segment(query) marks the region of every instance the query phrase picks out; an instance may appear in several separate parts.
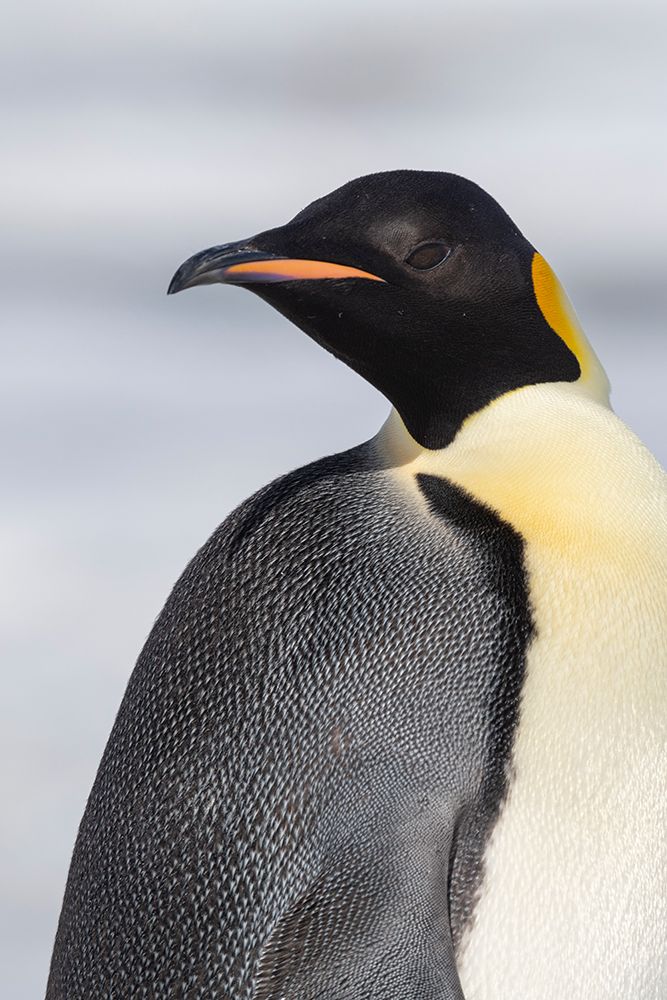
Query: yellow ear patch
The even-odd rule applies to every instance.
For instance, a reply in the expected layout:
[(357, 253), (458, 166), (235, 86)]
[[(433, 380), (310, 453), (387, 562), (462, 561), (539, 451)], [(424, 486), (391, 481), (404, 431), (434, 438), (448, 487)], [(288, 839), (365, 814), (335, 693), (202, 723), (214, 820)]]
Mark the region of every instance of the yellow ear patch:
[(589, 373), (589, 347), (570, 302), (557, 277), (547, 262), (539, 253), (534, 253), (531, 266), (533, 287), (537, 303), (544, 318), (549, 325), (565, 343), (578, 360), (584, 379)]

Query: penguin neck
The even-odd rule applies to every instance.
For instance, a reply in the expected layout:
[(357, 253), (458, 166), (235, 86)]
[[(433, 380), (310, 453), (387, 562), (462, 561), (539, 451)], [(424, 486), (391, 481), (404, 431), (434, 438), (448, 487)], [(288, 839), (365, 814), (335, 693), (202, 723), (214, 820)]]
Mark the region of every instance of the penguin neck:
[(412, 438), (398, 413), (394, 410), (376, 439), (381, 459), (400, 481), (414, 491), (419, 473), (449, 479), (512, 525), (525, 540), (587, 557), (593, 548), (599, 553), (602, 547), (620, 559), (630, 549), (635, 550), (655, 512), (642, 518), (638, 509), (654, 503), (662, 506), (657, 521), (664, 520), (664, 474), (652, 456), (607, 406), (588, 391), (584, 383), (553, 383), (527, 386), (499, 398), (467, 419), (451, 444), (440, 450), (427, 450)]

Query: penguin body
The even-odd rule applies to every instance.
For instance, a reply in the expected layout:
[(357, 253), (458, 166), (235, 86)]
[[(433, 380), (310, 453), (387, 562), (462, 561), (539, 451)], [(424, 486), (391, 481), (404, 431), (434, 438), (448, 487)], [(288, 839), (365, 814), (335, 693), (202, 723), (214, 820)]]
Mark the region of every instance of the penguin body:
[(178, 270), (171, 290), (210, 281), (241, 284), (256, 292), (376, 385), (395, 404), (391, 417), (374, 441), (281, 478), (233, 512), (188, 566), (151, 633), (128, 686), (81, 825), (61, 915), (47, 994), (48, 1000), (81, 1000), (101, 996), (238, 1000), (530, 1000), (608, 1000), (621, 994), (657, 1000), (665, 994), (664, 934), (667, 912), (665, 824), (667, 493), (663, 471), (609, 409), (607, 381), (550, 269), (491, 198), (460, 177), (402, 171), (357, 180), (303, 211), (287, 226), (198, 254)]

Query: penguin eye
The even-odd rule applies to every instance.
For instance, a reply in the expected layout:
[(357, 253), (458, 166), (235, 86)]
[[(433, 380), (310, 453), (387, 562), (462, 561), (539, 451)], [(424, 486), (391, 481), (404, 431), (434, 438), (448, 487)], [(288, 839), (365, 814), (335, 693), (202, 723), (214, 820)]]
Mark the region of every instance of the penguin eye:
[(429, 270), (434, 268), (443, 262), (450, 254), (450, 249), (445, 243), (438, 241), (428, 241), (420, 244), (412, 250), (405, 260), (412, 267), (419, 270)]

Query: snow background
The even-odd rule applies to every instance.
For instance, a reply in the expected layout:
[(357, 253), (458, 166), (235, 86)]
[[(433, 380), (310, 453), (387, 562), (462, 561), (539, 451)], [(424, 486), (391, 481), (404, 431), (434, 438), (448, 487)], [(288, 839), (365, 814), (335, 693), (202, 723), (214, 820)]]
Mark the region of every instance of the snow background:
[(0, 38), (0, 130), (2, 153), (0, 272), (2, 520), (0, 762), (0, 994), (10, 1000), (42, 996), (75, 831), (133, 662), (176, 577), (199, 545), (237, 502), (284, 471), (372, 436), (389, 408), (376, 392), (258, 300), (238, 289), (205, 288), (167, 300), (164, 289), (177, 265), (194, 251), (282, 223), (315, 197), (362, 173), (398, 167), (451, 170), (471, 177), (493, 193), (555, 267), (611, 377), (616, 410), (666, 462), (664, 270), (667, 224), (664, 44), (667, 15), (662, 4), (517, 0), (396, 3), (194, 0), (188, 3), (10, 0)]

